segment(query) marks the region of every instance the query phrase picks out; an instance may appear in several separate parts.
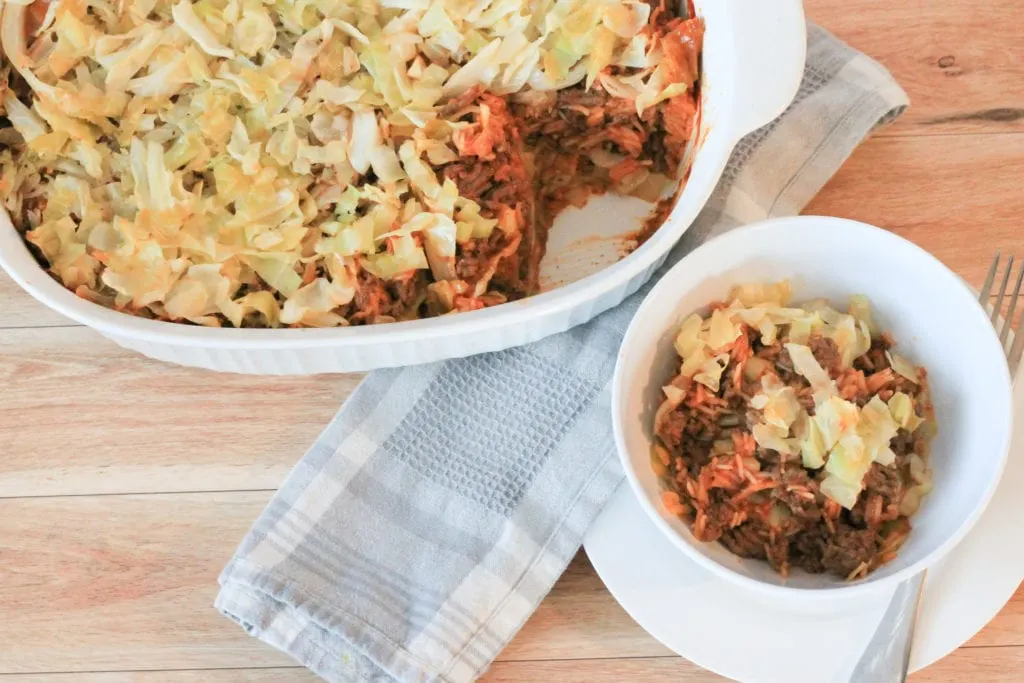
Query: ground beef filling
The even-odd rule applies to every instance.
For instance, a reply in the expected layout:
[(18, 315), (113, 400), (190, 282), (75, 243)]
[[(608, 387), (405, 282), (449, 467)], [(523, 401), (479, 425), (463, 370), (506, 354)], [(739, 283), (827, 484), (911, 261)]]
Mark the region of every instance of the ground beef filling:
[[(760, 382), (728, 367), (723, 374), (719, 392), (711, 393), (704, 386), (679, 375), (671, 383), (687, 392), (684, 401), (673, 410), (659, 414), (654, 429), (666, 451), (660, 464), (672, 490), (666, 492), (665, 506), (691, 523), (697, 540), (718, 541), (738, 556), (765, 560), (784, 575), (793, 567), (812, 573), (829, 573), (845, 578), (863, 574), (891, 559), (911, 528), (909, 519), (900, 513), (900, 505), (908, 486), (911, 454), (926, 452), (926, 435), (900, 431), (890, 445), (896, 455), (896, 465), (885, 467), (875, 462), (865, 477), (863, 489), (854, 508), (848, 511), (824, 495), (819, 488), (826, 471), (804, 469), (799, 456), (788, 456), (758, 446), (749, 432), (761, 417), (749, 407), (749, 400), (760, 391)], [(814, 335), (806, 343), (821, 366), (827, 370), (846, 399), (863, 406), (875, 393), (885, 400), (901, 390), (930, 411), (924, 370), (917, 384), (894, 373), (885, 354), (892, 342), (884, 335), (848, 369), (843, 369), (838, 347), (829, 339)], [(763, 359), (784, 383), (794, 388), (800, 403), (806, 408), (814, 405), (809, 383), (794, 371), (782, 340), (770, 346), (762, 345), (758, 332), (748, 329), (735, 346), (749, 344), (753, 357)], [(756, 487), (736, 474), (744, 467), (754, 468), (769, 481)], [(733, 455), (715, 455), (714, 442), (731, 439), (735, 446)]]
[(660, 4), (648, 29), (659, 34), (670, 70), (669, 78), (689, 85), (687, 92), (637, 114), (635, 101), (610, 95), (597, 82), (588, 88), (581, 84), (555, 92), (526, 91), (503, 98), (476, 87), (448, 103), (442, 113), (446, 118), (468, 124), (454, 139), (461, 158), (443, 167), (442, 175), (456, 184), (461, 196), (479, 203), (483, 215), (500, 221), (491, 236), (459, 245), (455, 271), (479, 295), (484, 287), (512, 300), (537, 292), (540, 262), (544, 254), (548, 231), (559, 213), (569, 205), (582, 206), (592, 195), (629, 188), (629, 179), (639, 171), (675, 179), (686, 146), (696, 122), (698, 65), (704, 27), (698, 19), (682, 20)]

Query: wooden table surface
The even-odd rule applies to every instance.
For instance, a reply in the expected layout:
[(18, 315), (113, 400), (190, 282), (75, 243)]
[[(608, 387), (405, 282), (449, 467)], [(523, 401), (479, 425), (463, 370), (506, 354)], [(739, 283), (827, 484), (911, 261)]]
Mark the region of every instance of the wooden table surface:
[[(308, 681), (314, 677), (212, 610), (217, 574), (276, 487), (359, 380), (358, 376), (255, 378), (221, 375), (156, 363), (123, 350), (35, 303), (0, 273), (0, 681)], [(809, 16), (886, 65), (909, 92), (913, 106), (900, 121), (862, 145), (807, 211), (854, 218), (888, 227), (921, 245), (977, 286), (995, 249), (1024, 251), (1024, 45), (1020, 39), (1024, 8), (1022, 0), (904, 0), (806, 0)], [(721, 679), (674, 655), (642, 631), (611, 598), (581, 553), (486, 677), (490, 681), (716, 681)], [(992, 623), (964, 647), (912, 679), (916, 681), (1019, 681), (1024, 679), (1024, 592), (1019, 592)]]

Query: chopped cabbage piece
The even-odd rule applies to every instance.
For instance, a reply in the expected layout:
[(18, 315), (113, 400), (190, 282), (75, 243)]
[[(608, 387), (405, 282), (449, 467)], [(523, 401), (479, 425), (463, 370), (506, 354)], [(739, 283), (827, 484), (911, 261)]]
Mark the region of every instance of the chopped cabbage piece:
[(181, 29), (195, 41), (204, 52), (216, 57), (233, 58), (234, 52), (223, 45), (197, 14), (191, 0), (182, 0), (174, 5), (171, 12), (175, 22)]
[(831, 475), (827, 475), (820, 485), (820, 489), (824, 495), (838, 503), (846, 509), (851, 509), (856, 505), (857, 499), (863, 487), (861, 483), (850, 483)]
[(715, 392), (719, 391), (721, 375), (729, 359), (728, 354), (720, 354), (705, 361), (693, 376), (694, 381), (699, 382)]
[(787, 438), (787, 433), (771, 426), (759, 423), (754, 425), (752, 429), (752, 433), (757, 445), (767, 449), (774, 450), (782, 454), (789, 455), (794, 455), (800, 452), (800, 445), (796, 439)]
[(833, 340), (839, 350), (842, 368), (851, 368), (854, 360), (870, 350), (871, 341), (870, 336), (865, 334), (854, 317), (850, 315), (839, 315), (833, 324), (829, 326), (827, 337)]
[(917, 368), (903, 357), (897, 354), (886, 351), (886, 355), (892, 369), (898, 374), (915, 383), (919, 383), (920, 381)]
[(788, 343), (784, 346), (789, 353), (795, 371), (807, 379), (815, 396), (816, 404), (820, 402), (834, 396), (836, 391), (835, 384), (828, 374), (817, 361), (809, 347), (792, 343)]
[(824, 469), (828, 474), (848, 484), (859, 486), (873, 461), (864, 440), (856, 433), (844, 435), (831, 450)]
[(793, 387), (783, 385), (774, 374), (767, 374), (761, 377), (762, 391), (751, 399), (751, 406), (756, 409), (762, 410), (762, 415), (765, 423), (783, 432), (787, 433), (802, 410)]
[(806, 345), (810, 337), (815, 334), (819, 334), (825, 329), (825, 322), (818, 313), (813, 313), (794, 321), (791, 325), (787, 336), (789, 341), (795, 344)]
[(772, 304), (779, 307), (786, 306), (792, 294), (791, 286), (788, 280), (767, 284), (744, 284), (734, 287), (729, 294), (729, 300), (737, 300), (745, 306), (752, 307), (762, 304)]
[(873, 338), (880, 333), (872, 317), (871, 306), (868, 297), (861, 295), (852, 295), (850, 298), (849, 313), (860, 322), (866, 325), (869, 338)]
[(822, 403), (816, 406), (815, 412), (811, 419), (820, 431), (825, 450), (831, 450), (842, 437), (855, 431), (860, 419), (860, 413), (855, 405), (836, 396), (832, 396)]
[(703, 321), (701, 317), (696, 314), (692, 314), (684, 320), (680, 327), (674, 342), (675, 349), (681, 358), (686, 359), (695, 353), (698, 349), (704, 345), (698, 336), (700, 334)]
[(301, 284), (301, 277), (295, 272), (294, 259), (288, 258), (288, 254), (283, 254), (281, 258), (269, 256), (258, 256), (252, 255), (245, 257), (245, 260), (266, 283), (286, 296), (292, 296), (299, 288)]
[(706, 342), (713, 352), (721, 349), (736, 340), (741, 335), (741, 328), (732, 322), (728, 313), (722, 309), (717, 309), (712, 314), (710, 320), (710, 328), (707, 334)]
[(806, 430), (800, 444), (801, 450), (802, 462), (803, 466), (809, 469), (819, 469), (825, 465), (825, 458), (827, 454), (827, 450), (825, 446), (825, 438), (817, 422), (812, 419), (808, 421)]
[(888, 406), (891, 413), (892, 417), (898, 425), (912, 433), (918, 428), (923, 421), (916, 413), (913, 401), (908, 395), (902, 392), (895, 392), (888, 402)]
[(877, 459), (878, 455), (882, 450), (887, 449), (892, 438), (896, 436), (899, 426), (893, 418), (887, 404), (876, 395), (861, 409), (860, 416), (857, 426), (857, 432), (864, 441), (872, 456)]
[(317, 326), (332, 326), (344, 323), (344, 319), (339, 315), (330, 315), (334, 309), (350, 302), (354, 297), (355, 289), (350, 282), (331, 281), (321, 277), (300, 288), (286, 300), (280, 314), (280, 321), (289, 324), (311, 324)]

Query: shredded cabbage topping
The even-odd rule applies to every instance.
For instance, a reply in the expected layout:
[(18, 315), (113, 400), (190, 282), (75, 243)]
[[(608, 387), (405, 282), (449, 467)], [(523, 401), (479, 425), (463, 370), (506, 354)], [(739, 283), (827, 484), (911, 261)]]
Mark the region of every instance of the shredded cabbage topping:
[[(680, 150), (693, 123), (700, 27), (635, 0), (340, 0), (149, 0), (134, 2), (62, 0), (50, 3), (5, 3), (1, 38), (7, 61), (0, 70), (0, 113), (12, 126), (0, 130), (0, 197), (17, 226), (58, 279), (85, 299), (148, 317), (213, 326), (326, 326), (378, 322), (483, 307), (533, 292), (508, 273), (543, 254), (543, 232), (533, 233), (531, 207), (473, 189), (470, 179), (453, 171), (463, 161), (498, 164), (488, 182), (529, 184), (527, 156), (518, 137), (521, 112), (540, 105), (554, 112), (553, 90), (599, 93), (603, 109), (622, 102), (620, 119), (602, 117), (607, 131), (586, 151), (581, 132), (570, 158), (582, 169), (598, 169), (612, 180), (603, 189), (650, 192), (656, 169), (645, 136), (663, 136), (667, 147)], [(710, 386), (720, 373), (711, 354), (695, 370)], [(558, 169), (565, 178), (577, 174), (575, 166)]]

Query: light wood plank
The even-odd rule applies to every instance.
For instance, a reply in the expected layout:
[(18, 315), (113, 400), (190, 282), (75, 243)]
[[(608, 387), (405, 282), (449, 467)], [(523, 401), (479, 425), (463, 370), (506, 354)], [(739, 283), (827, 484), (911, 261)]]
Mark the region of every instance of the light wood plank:
[(606, 589), (594, 570), (585, 553), (580, 551), (570, 563), (565, 572), (523, 628), (500, 655), (499, 660), (528, 660), (667, 656), (673, 653), (649, 635), (627, 614)]
[(1021, 251), (1024, 245), (1024, 193), (1020, 189), (1024, 178), (1024, 134), (996, 135), (872, 138), (863, 144), (807, 207), (805, 213), (847, 217), (888, 228), (925, 248), (976, 287), (981, 285), (996, 249)]
[[(545, 683), (551, 681), (562, 683), (619, 683), (623, 681), (642, 681), (646, 683), (721, 683), (729, 680), (698, 668), (683, 658), (670, 657), (596, 659), (584, 661), (568, 660), (497, 662), (482, 679), (480, 683)], [(130, 672), (98, 672), (86, 674), (29, 674), (2, 676), (4, 683), (153, 683), (157, 681), (171, 683), (199, 683), (302, 683), (319, 679), (303, 669), (282, 668)], [(959, 650), (927, 669), (911, 676), (911, 683), (966, 683), (976, 681), (988, 683), (1014, 683), (1020, 680), (1019, 671), (1024, 665), (1024, 647)]]
[(0, 676), (2, 683), (315, 683), (322, 680), (311, 672), (300, 667), (277, 667), (275, 668), (199, 669), (195, 670), (75, 673), (19, 674)]
[[(269, 498), (270, 492), (219, 493), (0, 499), (0, 642), (17, 646), (0, 648), (0, 674), (15, 672), (141, 670), (288, 664), (291, 660), (245, 634), (241, 628), (212, 609), (219, 572)], [(607, 592), (581, 552), (516, 641), (501, 655), (501, 659), (536, 659), (658, 655), (671, 654), (637, 627)]]
[[(356, 384), (356, 375), (310, 378), (252, 378), (215, 374), (148, 361), (115, 346), (88, 330), (75, 329), (5, 330), (0, 336), (0, 373), (8, 384), (0, 396), (0, 443), (6, 456), (0, 462), (0, 496), (143, 491), (275, 488)], [(843, 215), (889, 227), (926, 248), (976, 286), (982, 282), (993, 250), (1020, 248), (1024, 197), (1019, 190), (1024, 134), (962, 137), (876, 138), (863, 145), (807, 209), (809, 213)], [(101, 397), (106, 410), (99, 414), (81, 405), (90, 396)]]
[(0, 377), (4, 381), (0, 404), (0, 497), (91, 493), (257, 489), (276, 489), (360, 380), (356, 374), (309, 377), (251, 377), (184, 368), (149, 360), (124, 350), (84, 327), (57, 329), (21, 329), (0, 331)]
[(63, 326), (76, 325), (75, 322), (50, 309), (30, 296), (14, 282), (6, 272), (0, 269), (0, 329), (7, 328), (55, 326)]
[[(623, 681), (641, 681), (648, 683), (722, 683), (728, 680), (698, 667), (687, 660), (673, 656), (648, 658), (498, 662), (481, 679), (481, 683), (521, 683), (557, 681), (561, 683), (619, 683)], [(319, 679), (303, 669), (283, 668), (131, 672), (98, 672), (87, 674), (36, 674), (3, 676), (2, 680), (7, 683), (148, 683), (154, 682), (181, 683), (205, 682), (216, 683), (302, 683)], [(1017, 683), (1024, 660), (1024, 647), (961, 649), (927, 669), (911, 676), (910, 683), (965, 683), (980, 681), (987, 683)]]
[(1020, 25), (1021, 5), (1019, 0), (959, 0), (894, 2), (890, 0), (804, 0), (808, 18), (821, 24), (854, 47), (873, 57), (887, 67), (910, 96), (911, 107), (901, 120), (882, 135), (1024, 131), (1024, 58), (1020, 45)]
[[(645, 659), (616, 659), (577, 661), (513, 662), (497, 662), (480, 683), (520, 683), (528, 681), (557, 681), (561, 683), (618, 683), (622, 681), (642, 681), (646, 683), (718, 683), (728, 680), (700, 668), (685, 659), (674, 657), (660, 657)], [(977, 681), (988, 683), (1019, 683), (1024, 665), (1024, 648), (1017, 647), (962, 649), (909, 678), (911, 683), (965, 683)]]
[(270, 497), (268, 492), (219, 494), (85, 497), (0, 500), (0, 572), (3, 576), (0, 625), (0, 672), (94, 671), (291, 665), (290, 659), (245, 634), (243, 630), (213, 609), (219, 571), (230, 557), (237, 542)]

